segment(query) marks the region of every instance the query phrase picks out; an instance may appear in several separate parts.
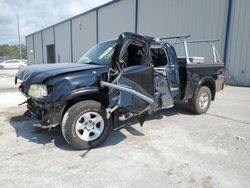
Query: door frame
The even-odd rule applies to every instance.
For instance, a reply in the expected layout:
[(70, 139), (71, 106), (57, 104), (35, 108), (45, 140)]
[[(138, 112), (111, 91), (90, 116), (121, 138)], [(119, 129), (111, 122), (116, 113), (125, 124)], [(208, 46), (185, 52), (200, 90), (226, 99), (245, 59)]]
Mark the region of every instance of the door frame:
[(145, 51), (143, 56), (142, 61), (144, 60), (145, 62), (144, 58), (148, 57), (149, 51), (149, 45), (145, 38), (144, 37), (133, 33), (125, 32), (120, 35), (117, 41), (117, 44), (115, 48), (114, 55), (112, 61), (110, 65), (110, 68), (112, 68), (116, 67), (120, 69), (119, 71), (121, 71), (122, 70), (118, 64), (120, 63), (121, 59), (125, 52), (128, 46), (132, 43), (136, 45), (141, 46), (145, 48)]

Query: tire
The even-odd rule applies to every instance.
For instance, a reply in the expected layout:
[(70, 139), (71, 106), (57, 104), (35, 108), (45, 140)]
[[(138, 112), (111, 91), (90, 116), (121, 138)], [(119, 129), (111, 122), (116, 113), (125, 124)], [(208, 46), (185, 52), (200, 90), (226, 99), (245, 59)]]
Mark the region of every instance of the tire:
[(189, 101), (189, 106), (191, 111), (197, 114), (202, 114), (207, 112), (210, 106), (211, 102), (211, 92), (209, 88), (205, 86), (201, 86), (197, 94), (190, 100)]
[(17, 68), (20, 69), (24, 67), (24, 66), (21, 65)]
[(63, 117), (61, 129), (62, 129), (62, 133), (66, 141), (74, 148), (78, 150), (83, 150), (97, 147), (104, 143), (107, 138), (112, 130), (112, 125), (111, 121), (106, 118), (106, 112), (105, 108), (101, 103), (91, 100), (87, 100), (85, 101), (79, 102), (70, 107), (66, 112)]

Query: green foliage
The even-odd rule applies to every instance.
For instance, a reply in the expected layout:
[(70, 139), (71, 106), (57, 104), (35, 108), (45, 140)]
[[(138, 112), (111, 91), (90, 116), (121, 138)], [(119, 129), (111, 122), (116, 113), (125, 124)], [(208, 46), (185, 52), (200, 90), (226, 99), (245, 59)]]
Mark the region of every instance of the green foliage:
[[(0, 45), (0, 56), (4, 56), (15, 59), (19, 59), (19, 45)], [(22, 44), (21, 47), (22, 55), (22, 59), (27, 59), (26, 48), (26, 46)]]

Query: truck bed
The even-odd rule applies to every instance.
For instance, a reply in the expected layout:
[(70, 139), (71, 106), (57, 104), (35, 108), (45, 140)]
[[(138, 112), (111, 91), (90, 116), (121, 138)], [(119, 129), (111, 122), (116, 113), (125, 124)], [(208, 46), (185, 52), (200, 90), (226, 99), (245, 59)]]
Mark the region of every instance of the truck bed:
[(181, 84), (183, 98), (188, 100), (188, 99), (192, 98), (193, 95), (195, 91), (195, 88), (197, 88), (197, 84), (202, 84), (202, 80), (207, 79), (211, 79), (211, 82), (214, 82), (215, 86), (215, 90), (214, 93), (223, 89), (224, 81), (224, 64), (222, 63), (193, 63), (187, 64), (185, 58), (177, 58), (177, 60), (179, 68)]

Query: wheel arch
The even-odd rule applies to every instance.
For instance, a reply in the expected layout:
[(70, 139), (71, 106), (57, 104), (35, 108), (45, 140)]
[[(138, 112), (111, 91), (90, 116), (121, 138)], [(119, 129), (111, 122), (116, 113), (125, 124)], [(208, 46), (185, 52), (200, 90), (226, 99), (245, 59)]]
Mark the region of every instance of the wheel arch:
[(88, 90), (88, 92), (84, 91), (78, 92), (80, 91), (67, 95), (67, 97), (65, 99), (65, 103), (66, 103), (62, 111), (60, 123), (65, 113), (70, 107), (79, 102), (87, 100), (93, 100), (99, 102), (105, 106), (107, 107), (108, 106), (109, 98), (107, 93), (101, 92), (99, 91), (101, 90), (92, 89), (94, 90)]
[(216, 85), (214, 79), (210, 77), (205, 77), (199, 81), (197, 87), (196, 86), (196, 90), (195, 94), (197, 94), (199, 90), (200, 87), (204, 86), (208, 87), (211, 93), (211, 100), (214, 100), (215, 98), (216, 89)]

